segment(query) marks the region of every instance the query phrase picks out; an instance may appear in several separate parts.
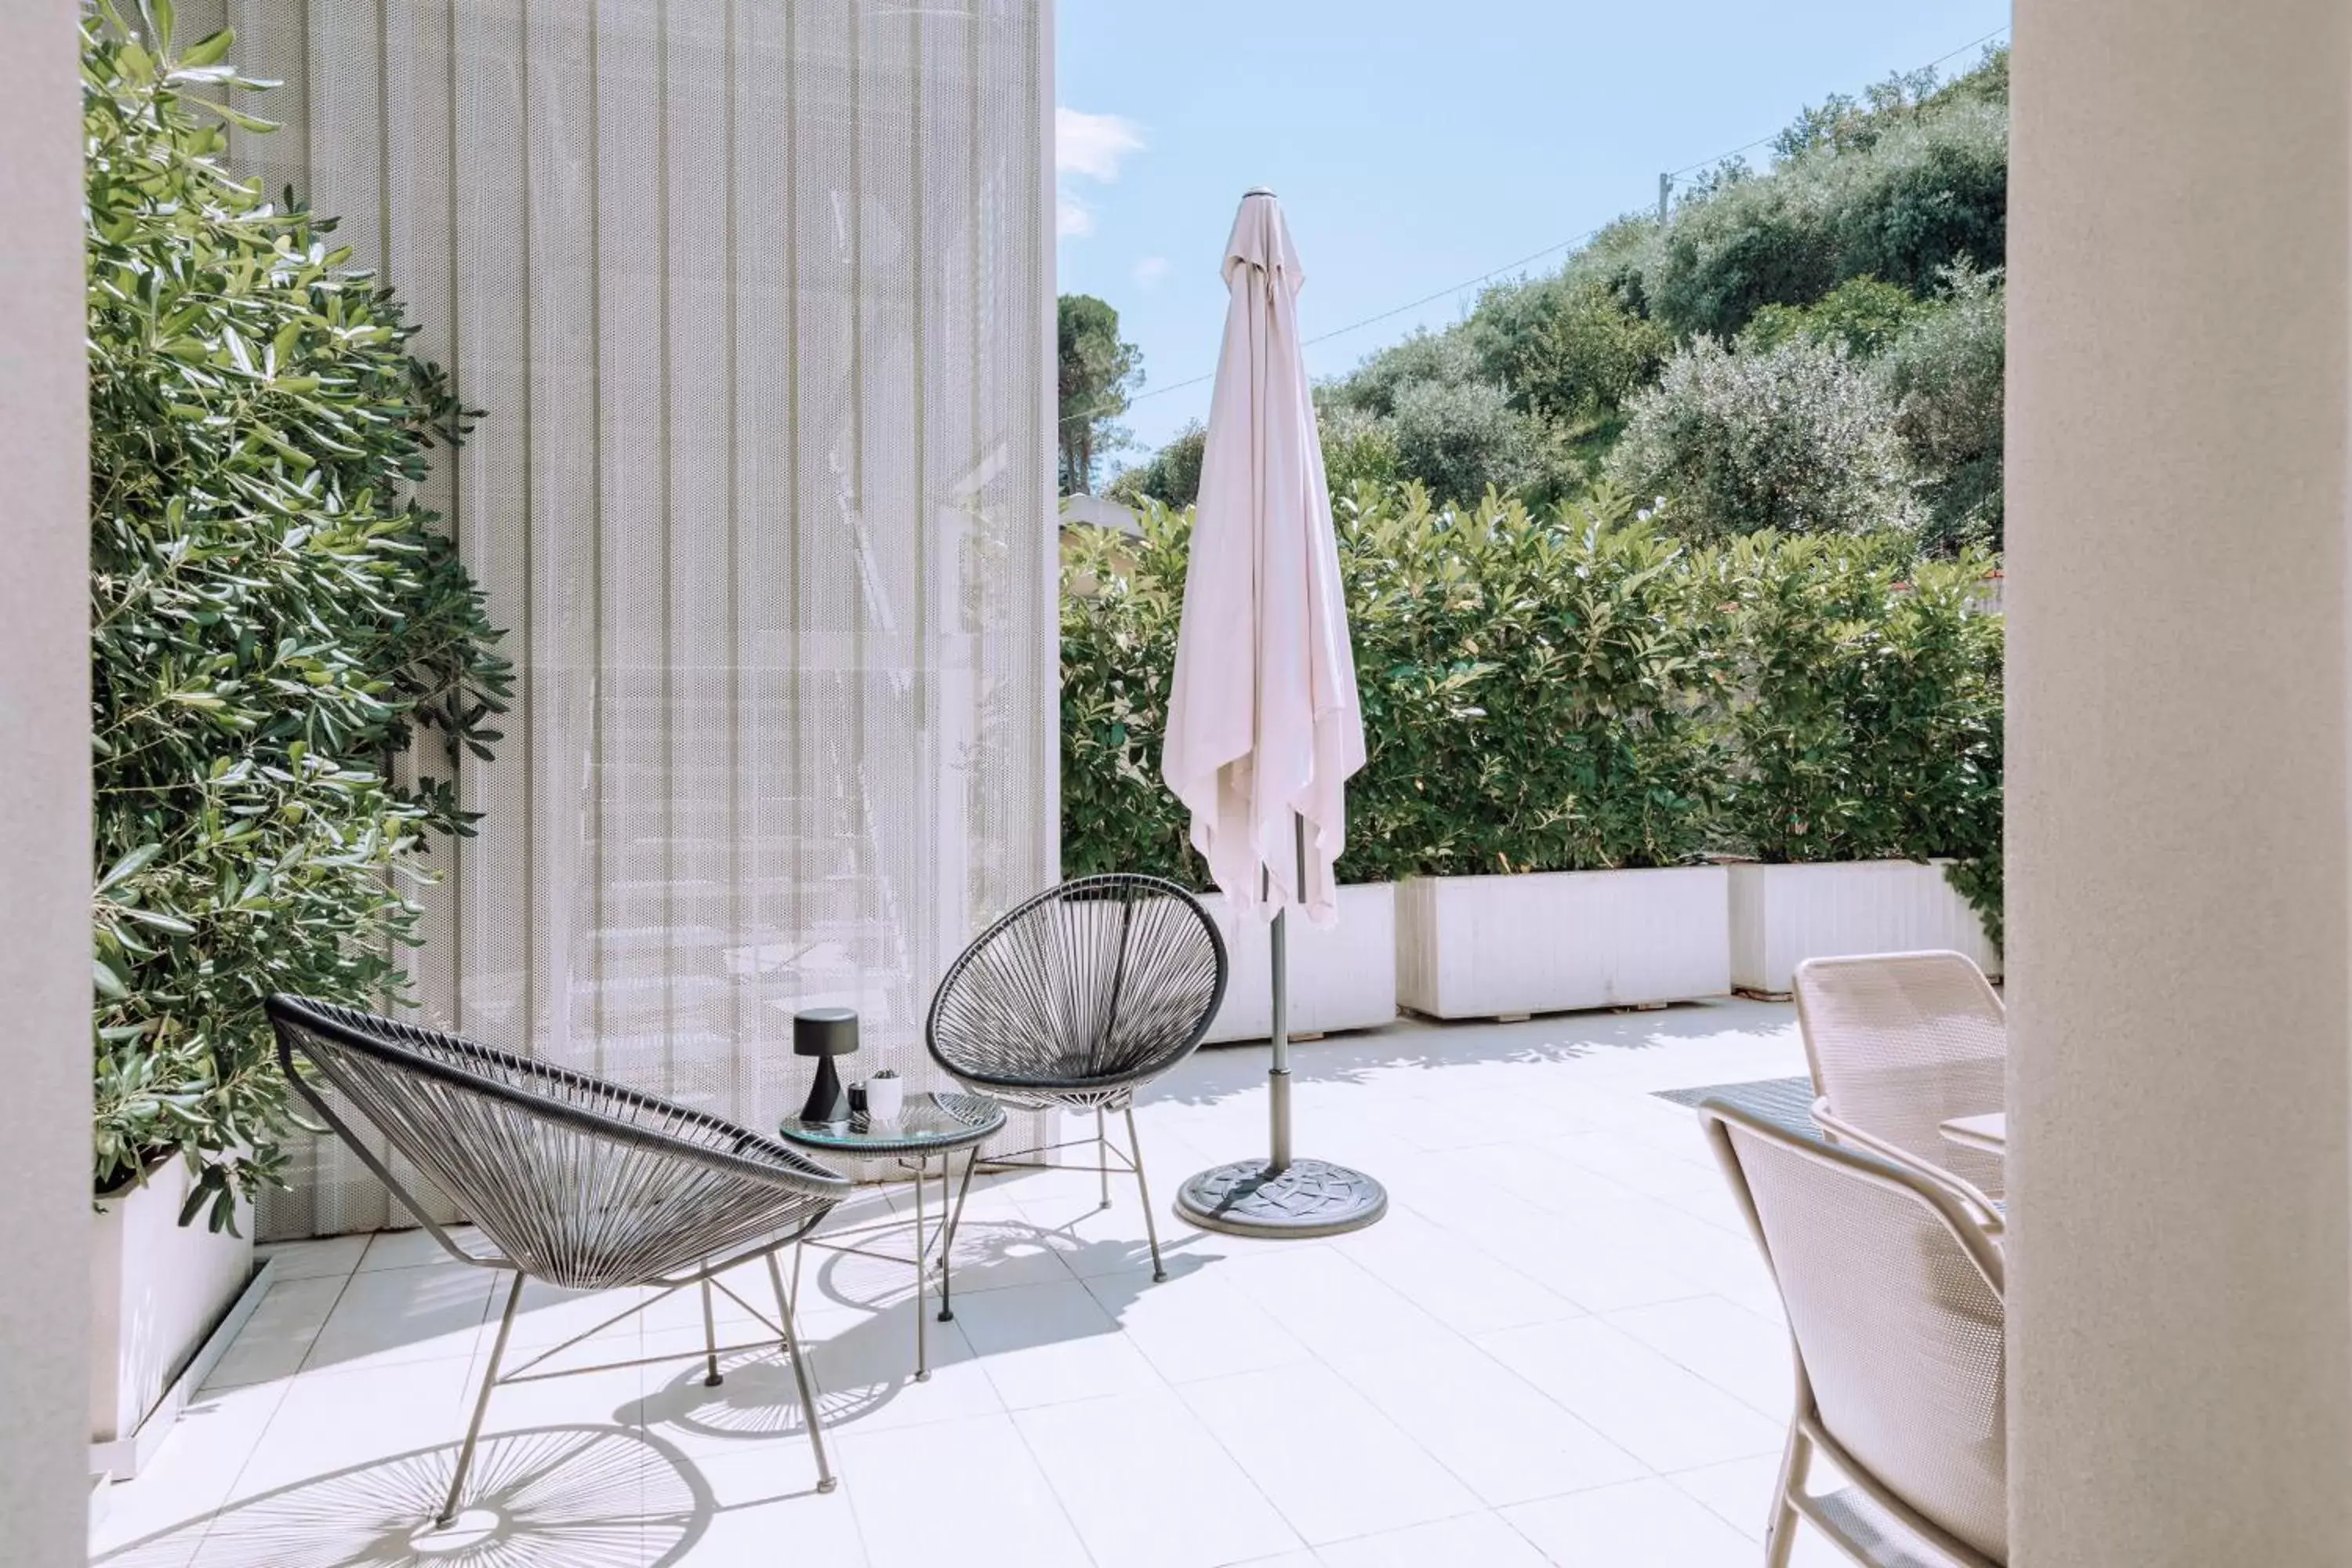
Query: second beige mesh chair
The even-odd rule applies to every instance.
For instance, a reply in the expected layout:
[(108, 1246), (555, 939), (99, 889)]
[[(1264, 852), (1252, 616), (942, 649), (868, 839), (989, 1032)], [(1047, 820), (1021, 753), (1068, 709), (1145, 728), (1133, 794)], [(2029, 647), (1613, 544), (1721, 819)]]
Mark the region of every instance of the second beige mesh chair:
[[(1795, 1409), (1767, 1536), (1766, 1568), (1787, 1568), (1801, 1517), (1857, 1561), (1881, 1568), (1997, 1568), (2007, 1563), (2003, 1255), (1956, 1194), (1934, 1181), (1850, 1148), (1822, 1143), (1710, 1100), (1699, 1108), (1705, 1127), (1772, 1273), (1788, 1317), (1796, 1363)], [(1853, 1485), (1826, 1494), (1813, 1491), (1810, 1471), (1817, 1455), (1842, 1469)]]
[(1970, 1204), (1981, 1224), (1997, 1232), (2001, 1227), (2005, 1186), (2001, 1157), (1959, 1146), (1941, 1135), (1944, 1121), (1999, 1110), (2004, 1104), (2006, 1028), (2004, 1005), (1977, 965), (1958, 952), (1927, 952), (1807, 960), (1796, 967), (1793, 988), (1816, 1095), (1814, 1118), (1835, 1140), (1873, 1152), (1949, 1186)]

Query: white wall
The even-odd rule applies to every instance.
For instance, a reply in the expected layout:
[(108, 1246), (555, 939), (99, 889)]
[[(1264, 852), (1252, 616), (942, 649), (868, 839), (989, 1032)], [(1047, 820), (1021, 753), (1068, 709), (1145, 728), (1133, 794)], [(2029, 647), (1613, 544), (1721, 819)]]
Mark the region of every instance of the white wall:
[(7, 896), (0, 899), (0, 1559), (43, 1568), (82, 1562), (86, 1551), (89, 1280), (89, 632), (79, 75), (76, 0), (23, 0), (9, 10), (12, 66), (0, 110), (0, 475), (6, 476), (5, 572), (0, 572), (0, 854)]
[(2024, 1568), (2228, 1564), (2341, 1568), (2352, 1547), (2352, 860), (2347, 860), (2347, 340), (2352, 271), (2352, 13), (2336, 0), (2020, 0), (2015, 26), (2009, 310), (2008, 995), (2012, 1044), (2011, 1375), (2013, 1552)]

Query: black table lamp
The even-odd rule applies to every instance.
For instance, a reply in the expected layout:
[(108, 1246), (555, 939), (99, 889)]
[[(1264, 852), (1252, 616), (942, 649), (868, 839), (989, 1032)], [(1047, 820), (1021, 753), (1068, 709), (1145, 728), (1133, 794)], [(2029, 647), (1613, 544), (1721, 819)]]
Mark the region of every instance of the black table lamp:
[(802, 1011), (795, 1016), (793, 1027), (794, 1055), (817, 1058), (817, 1072), (800, 1118), (805, 1122), (824, 1123), (846, 1120), (848, 1113), (845, 1096), (833, 1058), (855, 1053), (858, 1048), (857, 1014), (846, 1007), (821, 1007)]

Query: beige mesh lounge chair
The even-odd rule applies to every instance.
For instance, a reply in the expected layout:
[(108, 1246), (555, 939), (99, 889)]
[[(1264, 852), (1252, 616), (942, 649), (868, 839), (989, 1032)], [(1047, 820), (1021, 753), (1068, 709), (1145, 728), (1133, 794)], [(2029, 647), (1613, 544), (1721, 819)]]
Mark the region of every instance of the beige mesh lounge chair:
[[(1995, 1568), (2007, 1563), (2003, 1255), (1958, 1196), (1939, 1184), (1853, 1149), (1818, 1142), (1711, 1100), (1699, 1108), (1703, 1123), (1775, 1279), (1790, 1328), (1796, 1369), (1795, 1410), (1767, 1535), (1767, 1568), (1787, 1568), (1801, 1516), (1858, 1562), (1877, 1568)], [(1807, 1472), (1816, 1453), (1832, 1462), (1853, 1484), (1826, 1495), (1810, 1489)]]
[(1958, 952), (1927, 952), (1807, 960), (1797, 966), (1792, 984), (1817, 1099), (1812, 1115), (1832, 1137), (1950, 1186), (1977, 1210), (1979, 1221), (1994, 1233), (2001, 1230), (2005, 1184), (2001, 1157), (1953, 1143), (1938, 1131), (1945, 1121), (1998, 1110), (2004, 1106), (2006, 1033), (2004, 1005), (1975, 964)]

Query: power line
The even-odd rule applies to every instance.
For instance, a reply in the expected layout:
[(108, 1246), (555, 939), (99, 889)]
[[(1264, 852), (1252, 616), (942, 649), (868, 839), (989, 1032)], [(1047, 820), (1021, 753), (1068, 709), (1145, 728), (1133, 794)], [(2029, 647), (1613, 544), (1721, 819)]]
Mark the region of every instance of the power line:
[[(1459, 283), (1303, 341), (1302, 347), (1323, 342), (1405, 313), (1516, 270), (1538, 259), (1588, 243), (1610, 226), (1602, 225)], [(1661, 199), (1662, 216), (1665, 203), (1664, 187), (1685, 174), (1709, 167), (1776, 142), (1779, 132), (1727, 152), (1668, 173), (1663, 178)], [(1915, 68), (1928, 71), (1993, 41), (2011, 30), (2007, 24)], [(1127, 405), (1213, 381), (1214, 371), (1142, 392), (1129, 399)], [(1095, 415), (1080, 413), (1066, 416), (1058, 424), (1092, 418)]]
[[(1584, 244), (1603, 231), (1596, 227), (1472, 278), (1406, 303), (1303, 340), (1301, 347), (1315, 345), (1382, 321), (1516, 270), (1549, 255)], [(1138, 394), (1129, 400), (1129, 405), (1213, 380), (1213, 372)]]

